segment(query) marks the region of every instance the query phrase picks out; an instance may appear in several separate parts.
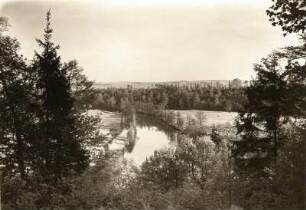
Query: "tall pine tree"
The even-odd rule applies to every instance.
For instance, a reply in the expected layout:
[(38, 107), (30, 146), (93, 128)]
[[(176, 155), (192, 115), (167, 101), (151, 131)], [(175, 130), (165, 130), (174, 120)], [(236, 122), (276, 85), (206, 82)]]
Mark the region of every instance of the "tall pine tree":
[(240, 112), (236, 124), (238, 132), (241, 136), (241, 141), (234, 142), (233, 153), (237, 167), (246, 169), (247, 168), (260, 169), (269, 166), (271, 160), (277, 161), (277, 153), (279, 146), (282, 142), (280, 129), (282, 125), (286, 123), (287, 118), (286, 109), (288, 102), (286, 98), (287, 87), (286, 76), (280, 65), (275, 53), (267, 58), (262, 60), (262, 64), (255, 64), (255, 72), (257, 73), (257, 77), (246, 90), (246, 94), (248, 101), (244, 108), (243, 112)]
[(37, 87), (39, 90), (40, 113), (39, 113), (41, 121), (40, 124), (41, 140), (37, 144), (38, 158), (37, 156), (39, 172), (46, 178), (52, 181), (56, 181), (63, 177), (76, 173), (80, 173), (88, 165), (88, 158), (86, 152), (82, 147), (81, 143), (77, 137), (77, 130), (75, 110), (73, 109), (74, 99), (73, 101), (71, 86), (66, 69), (62, 66), (60, 57), (57, 53), (59, 46), (55, 45), (51, 40), (53, 31), (50, 24), (51, 11), (48, 11), (46, 17), (46, 26), (44, 30), (44, 39), (42, 40), (37, 39), (37, 41), (42, 50), (40, 54), (36, 52), (36, 58), (34, 63), (34, 67), (37, 71), (38, 75)]

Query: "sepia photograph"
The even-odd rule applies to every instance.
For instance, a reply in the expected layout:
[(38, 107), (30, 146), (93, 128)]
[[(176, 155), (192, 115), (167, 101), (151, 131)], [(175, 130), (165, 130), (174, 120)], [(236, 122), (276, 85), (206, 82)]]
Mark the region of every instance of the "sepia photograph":
[(302, 210), (306, 208), (306, 0), (0, 0), (0, 210), (161, 210), (165, 209), (198, 210)]

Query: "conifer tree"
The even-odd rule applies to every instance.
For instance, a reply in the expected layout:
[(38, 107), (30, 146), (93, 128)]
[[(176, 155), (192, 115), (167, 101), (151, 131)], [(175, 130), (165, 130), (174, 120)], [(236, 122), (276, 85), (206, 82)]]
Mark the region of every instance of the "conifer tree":
[(255, 65), (255, 72), (257, 73), (257, 77), (246, 90), (248, 102), (245, 106), (244, 111), (240, 112), (236, 124), (237, 129), (242, 138), (241, 141), (234, 142), (233, 153), (238, 167), (243, 168), (251, 168), (255, 169), (262, 168), (269, 165), (269, 161), (277, 159), (277, 151), (281, 142), (281, 138), (280, 127), (285, 123), (287, 118), (286, 111), (287, 102), (286, 99), (286, 90), (287, 86), (285, 74), (282, 70), (278, 62), (278, 59), (274, 54), (263, 60), (261, 64)]
[(44, 39), (42, 40), (37, 39), (38, 44), (42, 49), (41, 53), (35, 53), (36, 57), (34, 64), (34, 67), (37, 71), (38, 75), (37, 88), (39, 89), (40, 115), (41, 123), (40, 121), (41, 140), (37, 145), (37, 150), (40, 151), (37, 158), (40, 160), (39, 167), (39, 173), (49, 180), (55, 181), (71, 174), (81, 172), (87, 165), (87, 156), (85, 151), (82, 147), (81, 142), (77, 139), (76, 126), (77, 119), (73, 108), (74, 100), (72, 96), (71, 84), (66, 70), (61, 63), (61, 59), (57, 52), (59, 46), (55, 45), (51, 40), (53, 32), (50, 23), (51, 12), (49, 10), (46, 16), (46, 26), (44, 30)]

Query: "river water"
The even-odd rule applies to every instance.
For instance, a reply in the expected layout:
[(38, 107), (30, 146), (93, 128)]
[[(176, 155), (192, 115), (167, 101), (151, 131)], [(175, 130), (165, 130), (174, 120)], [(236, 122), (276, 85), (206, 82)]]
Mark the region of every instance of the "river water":
[[(102, 117), (103, 123), (102, 130), (104, 134), (109, 133), (110, 129), (114, 129), (118, 131), (119, 135), (115, 138), (109, 146), (110, 150), (123, 150), (125, 158), (139, 166), (150, 156), (157, 150), (169, 147), (174, 147), (182, 136), (178, 131), (170, 127), (156, 118), (145, 115), (134, 115), (127, 117), (123, 117), (120, 113), (114, 112), (106, 112), (102, 111)], [(202, 111), (207, 117), (207, 125), (211, 125), (215, 122), (226, 124), (233, 124), (235, 116), (237, 116), (237, 113)], [(189, 111), (175, 111), (180, 112), (183, 117), (188, 116), (194, 117), (195, 113), (194, 109)]]

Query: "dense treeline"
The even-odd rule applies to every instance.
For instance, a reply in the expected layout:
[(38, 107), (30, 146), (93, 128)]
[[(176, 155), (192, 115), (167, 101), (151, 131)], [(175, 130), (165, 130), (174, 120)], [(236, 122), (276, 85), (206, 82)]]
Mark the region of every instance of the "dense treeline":
[[(91, 104), (89, 100), (93, 95), (92, 83), (86, 79), (76, 61), (71, 61), (63, 64), (58, 53), (59, 47), (52, 42), (53, 31), (50, 22), (50, 10), (46, 16), (46, 25), (43, 39), (36, 39), (40, 49), (40, 53), (35, 52), (35, 56), (31, 61), (27, 61), (19, 52), (20, 46), (17, 40), (7, 35), (8, 23), (6, 18), (0, 17), (0, 120), (1, 194), (6, 209), (19, 209), (51, 207), (51, 202), (53, 195), (62, 196), (70, 188), (65, 180), (82, 173), (89, 165), (89, 153), (86, 148), (90, 141), (101, 137), (96, 133), (98, 118), (87, 116), (86, 112)], [(26, 198), (27, 194), (32, 196)]]
[(157, 151), (142, 164), (140, 168), (133, 167), (121, 156), (115, 153), (110, 153), (108, 159), (102, 156), (97, 165), (91, 168), (72, 182), (73, 190), (66, 194), (64, 206), (68, 209), (99, 209), (100, 207), (114, 209), (234, 209), (238, 210), (245, 209), (305, 209), (305, 196), (303, 183), (305, 170), (305, 129), (302, 134), (298, 129), (283, 129), (287, 136), (286, 143), (279, 149), (279, 168), (276, 174), (268, 168), (266, 170), (269, 176), (265, 176), (259, 169), (257, 174), (246, 170), (237, 170), (234, 166), (232, 156), (232, 144), (225, 139), (232, 136), (224, 137), (218, 145), (203, 137), (193, 139), (182, 137), (175, 148), (162, 149)]
[(93, 106), (96, 108), (107, 110), (122, 110), (127, 104), (144, 103), (158, 105), (162, 108), (170, 109), (183, 110), (193, 109), (204, 110), (227, 111), (239, 111), (243, 106), (244, 100), (244, 88), (242, 87), (233, 88), (225, 87), (215, 87), (207, 86), (203, 87), (199, 85), (189, 86), (161, 85), (148, 89), (135, 89), (129, 88), (125, 89), (115, 88), (101, 89), (97, 91), (96, 97)]

